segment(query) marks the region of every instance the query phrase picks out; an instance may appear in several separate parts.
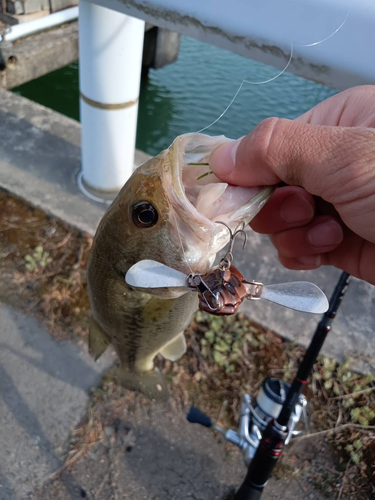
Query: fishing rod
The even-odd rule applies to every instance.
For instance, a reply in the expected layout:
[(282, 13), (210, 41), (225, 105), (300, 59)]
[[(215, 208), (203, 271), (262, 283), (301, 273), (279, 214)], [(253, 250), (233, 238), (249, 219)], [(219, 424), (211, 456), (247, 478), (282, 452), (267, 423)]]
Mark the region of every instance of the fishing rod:
[(343, 272), (338, 281), (330, 300), (328, 309), (324, 314), (316, 329), (310, 344), (300, 365), (296, 376), (291, 385), (278, 378), (268, 378), (263, 381), (258, 395), (253, 406), (250, 395), (247, 394), (242, 398), (238, 431), (224, 429), (215, 424), (210, 418), (194, 406), (189, 411), (187, 417), (189, 422), (203, 425), (223, 434), (227, 440), (233, 443), (241, 449), (244, 461), (248, 468), (244, 481), (235, 495), (233, 500), (260, 500), (265, 486), (284, 448), (299, 431), (294, 430), (302, 415), (307, 419), (306, 409), (307, 401), (302, 393), (325, 340), (331, 329), (331, 326), (348, 286), (350, 278), (349, 273)]

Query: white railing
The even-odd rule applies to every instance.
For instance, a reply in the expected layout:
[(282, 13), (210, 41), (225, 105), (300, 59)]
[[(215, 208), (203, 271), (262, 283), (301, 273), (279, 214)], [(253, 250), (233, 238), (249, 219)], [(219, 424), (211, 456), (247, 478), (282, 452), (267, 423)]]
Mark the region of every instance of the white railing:
[[(290, 60), (287, 71), (315, 80), (338, 89), (366, 83), (375, 83), (375, 0), (130, 0), (80, 0), (80, 6), (93, 15), (80, 14), (81, 73), (83, 148), (83, 178), (89, 186), (105, 190), (117, 190), (123, 185), (133, 168), (134, 142), (136, 123), (136, 107), (131, 112), (131, 103), (137, 100), (133, 86), (139, 83), (140, 65), (139, 55), (142, 42), (141, 28), (138, 24), (139, 36), (133, 36), (131, 31), (135, 26), (131, 19), (136, 18), (170, 29), (281, 69), (285, 68)], [(104, 23), (96, 22), (94, 31), (90, 23), (102, 17)], [(107, 22), (111, 13), (117, 18), (116, 22)], [(110, 94), (103, 92), (107, 87), (112, 89)]]

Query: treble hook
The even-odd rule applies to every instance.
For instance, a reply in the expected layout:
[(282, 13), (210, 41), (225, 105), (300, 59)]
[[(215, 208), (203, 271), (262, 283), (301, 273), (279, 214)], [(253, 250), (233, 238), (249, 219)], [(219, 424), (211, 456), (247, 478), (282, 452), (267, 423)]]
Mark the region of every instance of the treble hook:
[(240, 224), (233, 233), (229, 226), (225, 223), (221, 221), (216, 221), (216, 223), (222, 224), (228, 229), (230, 236), (229, 247), (228, 251), (219, 264), (225, 269), (229, 269), (233, 260), (233, 249), (235, 238), (240, 234), (244, 235), (244, 240), (243, 249), (245, 248), (247, 240), (247, 236), (244, 230), (245, 225), (244, 223)]

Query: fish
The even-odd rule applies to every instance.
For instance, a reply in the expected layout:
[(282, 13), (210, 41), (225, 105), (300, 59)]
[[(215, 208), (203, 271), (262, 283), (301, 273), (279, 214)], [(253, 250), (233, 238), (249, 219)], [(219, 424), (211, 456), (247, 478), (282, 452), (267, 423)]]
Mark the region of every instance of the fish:
[(116, 374), (121, 384), (129, 390), (141, 392), (152, 399), (168, 399), (168, 390), (161, 374), (154, 366), (154, 358), (159, 354), (173, 362), (181, 358), (186, 351), (186, 343), (184, 333), (198, 307), (198, 294), (186, 289), (159, 288), (155, 289), (134, 289), (126, 283), (125, 276), (130, 267), (141, 260), (152, 259), (184, 273), (205, 273), (212, 267), (216, 255), (229, 241), (229, 230), (217, 221), (223, 222), (234, 231), (241, 224), (247, 224), (262, 208), (273, 192), (273, 187), (248, 188), (228, 185), (215, 176), (209, 169), (209, 156), (216, 148), (231, 140), (224, 136), (212, 137), (204, 134), (195, 133), (178, 136), (170, 147), (137, 168), (120, 191), (100, 222), (94, 238), (87, 270), (87, 285), (91, 308), (89, 336), (89, 352), (97, 360), (109, 345), (113, 346), (119, 358), (119, 365)]

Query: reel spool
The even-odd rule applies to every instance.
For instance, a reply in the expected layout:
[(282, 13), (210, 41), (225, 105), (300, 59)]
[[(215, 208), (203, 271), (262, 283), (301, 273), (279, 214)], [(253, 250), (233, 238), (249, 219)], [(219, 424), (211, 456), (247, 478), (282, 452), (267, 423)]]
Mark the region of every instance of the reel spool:
[[(253, 458), (258, 447), (264, 431), (271, 419), (276, 419), (279, 415), (288, 392), (291, 386), (281, 379), (272, 377), (264, 379), (253, 405), (249, 394), (247, 394), (242, 397), (239, 421), (239, 430), (225, 429), (218, 426), (206, 415), (195, 407), (191, 408), (187, 416), (188, 421), (192, 423), (197, 423), (221, 433), (230, 442), (236, 445), (241, 449), (245, 465), (248, 466)], [(300, 420), (303, 414), (305, 418), (305, 424), (307, 424), (306, 408), (307, 402), (306, 397), (301, 394), (288, 423), (288, 433), (285, 444), (289, 443), (292, 437), (302, 432), (294, 429)]]

